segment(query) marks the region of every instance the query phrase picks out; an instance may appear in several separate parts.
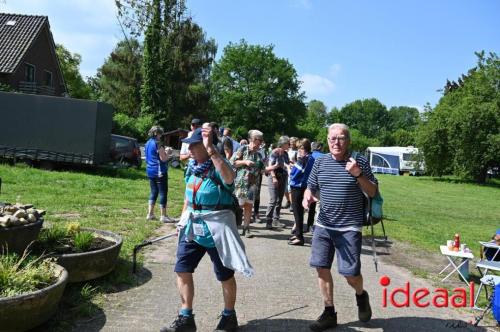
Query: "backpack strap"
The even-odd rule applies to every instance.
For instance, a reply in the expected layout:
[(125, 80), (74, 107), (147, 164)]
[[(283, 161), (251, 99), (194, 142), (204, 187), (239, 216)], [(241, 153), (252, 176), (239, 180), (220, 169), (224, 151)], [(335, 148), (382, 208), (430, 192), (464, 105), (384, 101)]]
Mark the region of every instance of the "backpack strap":
[[(372, 253), (375, 267), (375, 271), (378, 272), (378, 262), (375, 244), (374, 227), (371, 208), (371, 203), (372, 199), (363, 191), (362, 191), (367, 201), (367, 203), (366, 207), (368, 210), (368, 220), (370, 224), (371, 230)], [(351, 157), (356, 160), (356, 163), (358, 161), (358, 157), (360, 153), (355, 151), (351, 153)]]

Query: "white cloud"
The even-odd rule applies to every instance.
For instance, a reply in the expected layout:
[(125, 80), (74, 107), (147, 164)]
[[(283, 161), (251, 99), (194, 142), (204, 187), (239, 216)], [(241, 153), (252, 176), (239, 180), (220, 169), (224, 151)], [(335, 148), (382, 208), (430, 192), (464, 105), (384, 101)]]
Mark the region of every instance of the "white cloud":
[(312, 8), (312, 4), (311, 0), (292, 0), (292, 6), (295, 7), (301, 8), (310, 9)]
[(311, 74), (304, 74), (299, 78), (302, 83), (301, 88), (306, 94), (308, 98), (312, 98), (326, 96), (334, 92), (335, 88), (335, 84), (327, 78), (323, 77), (319, 75)]
[(329, 71), (330, 75), (334, 77), (338, 75), (342, 68), (340, 64), (333, 64), (332, 66), (331, 64)]

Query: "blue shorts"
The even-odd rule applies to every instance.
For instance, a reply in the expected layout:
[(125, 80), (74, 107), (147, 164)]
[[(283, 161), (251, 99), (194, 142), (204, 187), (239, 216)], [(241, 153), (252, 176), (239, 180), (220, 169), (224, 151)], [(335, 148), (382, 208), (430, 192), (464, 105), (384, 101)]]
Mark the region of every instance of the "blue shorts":
[(212, 261), (215, 273), (218, 281), (225, 281), (234, 276), (234, 271), (223, 266), (222, 261), (221, 261), (216, 248), (206, 248), (193, 241), (189, 242), (185, 242), (185, 235), (181, 232), (182, 234), (178, 244), (177, 253), (177, 257), (174, 271), (181, 273), (194, 273), (194, 271), (207, 251)]
[(362, 241), (362, 233), (355, 231), (348, 231), (342, 232), (330, 230), (320, 226), (315, 226), (311, 248), (310, 266), (316, 268), (322, 268), (331, 269), (335, 253), (336, 251), (338, 272), (342, 275), (347, 276), (356, 276), (360, 275), (360, 270), (361, 266), (360, 257)]

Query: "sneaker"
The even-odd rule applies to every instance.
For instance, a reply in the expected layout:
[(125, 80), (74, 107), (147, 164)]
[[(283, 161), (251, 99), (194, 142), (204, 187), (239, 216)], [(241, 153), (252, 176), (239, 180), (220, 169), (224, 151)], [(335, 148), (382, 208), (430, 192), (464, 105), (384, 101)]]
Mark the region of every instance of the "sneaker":
[(278, 219), (274, 220), (273, 219), (272, 225), (273, 227), (277, 227), (286, 228), (286, 225), (282, 223), (280, 223)]
[(194, 315), (188, 316), (179, 315), (170, 326), (171, 327), (165, 327), (160, 330), (160, 332), (194, 332), (197, 330), (196, 325), (194, 319)]
[(146, 220), (156, 220), (156, 216), (153, 214), (149, 214), (146, 216)]
[(363, 322), (367, 322), (371, 319), (372, 313), (371, 307), (369, 303), (369, 296), (367, 292), (363, 291), (364, 292), (360, 295), (356, 295), (356, 300), (358, 308), (358, 316), (360, 321)]
[(235, 313), (232, 314), (228, 316), (222, 315), (220, 316), (220, 320), (215, 330), (216, 331), (231, 331), (229, 332), (236, 331), (238, 328), (238, 324), (237, 317)]
[(266, 229), (270, 229), (269, 230), (273, 229), (273, 226), (271, 221), (266, 221)]
[(174, 223), (177, 222), (173, 219), (167, 216), (161, 216), (160, 219), (161, 222), (166, 223)]
[(309, 326), (312, 331), (319, 332), (332, 328), (337, 326), (337, 313), (330, 313), (332, 312), (323, 311), (323, 313), (318, 317), (316, 321), (309, 325)]

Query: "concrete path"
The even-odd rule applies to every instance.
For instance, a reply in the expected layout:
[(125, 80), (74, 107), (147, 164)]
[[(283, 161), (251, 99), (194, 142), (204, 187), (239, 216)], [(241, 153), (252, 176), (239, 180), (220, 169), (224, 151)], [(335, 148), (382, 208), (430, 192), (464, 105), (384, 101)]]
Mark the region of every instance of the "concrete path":
[[(265, 230), (264, 224), (253, 224), (255, 238), (244, 239), (248, 256), (256, 271), (255, 277), (247, 279), (240, 275), (236, 276), (238, 285), (237, 312), (241, 331), (309, 331), (308, 325), (322, 312), (323, 306), (317, 285), (316, 273), (308, 264), (310, 252), (310, 234), (306, 238), (307, 244), (303, 248), (286, 245), (293, 217), (286, 209), (282, 214), (282, 220), (289, 228), (276, 230)], [(383, 274), (391, 277), (391, 283), (387, 288), (389, 292), (396, 287), (403, 287), (408, 280), (412, 290), (426, 286), (431, 292), (436, 288), (427, 281), (417, 278), (407, 271), (398, 267), (379, 262), (379, 271), (375, 272), (370, 246), (363, 246), (362, 269), (366, 288), (370, 295), (373, 312), (373, 319), (364, 325), (357, 320), (357, 308), (353, 291), (336, 271), (336, 266), (333, 270), (335, 284), (334, 295), (339, 324), (335, 331), (493, 331), (493, 328), (474, 328), (466, 323), (474, 318), (472, 311), (436, 307), (419, 308), (412, 304), (404, 308), (382, 307), (383, 289), (378, 280)], [(173, 270), (175, 259), (176, 239), (166, 240), (144, 250), (146, 257), (144, 266), (139, 274), (137, 286), (121, 292), (107, 295), (103, 310), (90, 320), (79, 322), (74, 331), (158, 331), (162, 326), (169, 325), (176, 316), (180, 303)], [(220, 285), (215, 278), (208, 254), (202, 261), (195, 274), (195, 296), (194, 311), (198, 331), (213, 331), (218, 321), (218, 316), (223, 308), (223, 303)], [(268, 201), (267, 187), (263, 186), (261, 197), (263, 205)], [(166, 234), (172, 231), (172, 226), (164, 225), (158, 234)], [(261, 215), (266, 207), (261, 206)]]

